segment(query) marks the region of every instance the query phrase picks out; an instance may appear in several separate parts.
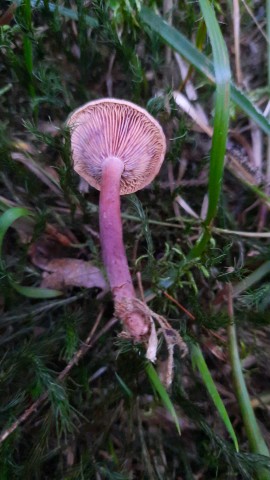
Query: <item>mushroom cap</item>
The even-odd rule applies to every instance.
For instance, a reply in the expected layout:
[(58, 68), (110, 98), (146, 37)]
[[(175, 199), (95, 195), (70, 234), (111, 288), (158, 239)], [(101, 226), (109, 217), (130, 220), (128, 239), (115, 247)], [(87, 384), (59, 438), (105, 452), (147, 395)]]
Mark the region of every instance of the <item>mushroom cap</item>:
[(120, 185), (120, 194), (133, 193), (149, 184), (157, 174), (164, 159), (166, 146), (166, 140), (162, 129), (158, 122), (144, 109), (128, 101), (109, 98), (105, 98), (87, 103), (72, 113), (66, 122), (71, 129), (71, 147), (75, 171), (92, 186), (100, 190), (102, 174), (102, 164), (106, 159), (116, 157), (122, 161), (124, 165)]

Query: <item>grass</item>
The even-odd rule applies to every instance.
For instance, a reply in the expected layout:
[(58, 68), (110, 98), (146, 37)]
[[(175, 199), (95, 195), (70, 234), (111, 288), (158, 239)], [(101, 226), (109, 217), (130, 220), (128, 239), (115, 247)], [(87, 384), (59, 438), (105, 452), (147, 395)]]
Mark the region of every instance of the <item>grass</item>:
[[(171, 480), (175, 478), (270, 479), (269, 440), (269, 386), (268, 357), (269, 347), (269, 193), (264, 175), (268, 172), (267, 153), (270, 132), (269, 115), (262, 114), (268, 103), (269, 67), (260, 53), (267, 47), (260, 29), (260, 15), (265, 6), (240, 7), (240, 37), (234, 39), (233, 16), (228, 3), (201, 1), (197, 4), (172, 2), (173, 15), (162, 19), (163, 2), (120, 1), (90, 2), (27, 1), (4, 5), (0, 15), (0, 36), (2, 55), (0, 102), (2, 123), (0, 129), (1, 170), (0, 223), (1, 310), (0, 479), (117, 479), (142, 478)], [(167, 391), (162, 382), (172, 365), (164, 340), (159, 342), (157, 364), (146, 363), (144, 346), (118, 337), (121, 328), (114, 319), (110, 293), (94, 285), (91, 289), (80, 286), (80, 268), (64, 274), (75, 278), (74, 285), (63, 284), (59, 259), (72, 259), (97, 270), (97, 284), (104, 275), (98, 231), (98, 193), (81, 184), (72, 167), (69, 136), (64, 123), (72, 110), (89, 100), (109, 96), (131, 100), (148, 109), (163, 126), (168, 144), (166, 159), (157, 180), (148, 188), (122, 200), (122, 212), (128, 261), (139, 293), (158, 316), (167, 318), (189, 347), (185, 358), (173, 343), (173, 383)], [(236, 67), (238, 77), (246, 80), (241, 86), (234, 83)], [(191, 106), (197, 114), (191, 118)], [(269, 1), (267, 27), (269, 33)]]

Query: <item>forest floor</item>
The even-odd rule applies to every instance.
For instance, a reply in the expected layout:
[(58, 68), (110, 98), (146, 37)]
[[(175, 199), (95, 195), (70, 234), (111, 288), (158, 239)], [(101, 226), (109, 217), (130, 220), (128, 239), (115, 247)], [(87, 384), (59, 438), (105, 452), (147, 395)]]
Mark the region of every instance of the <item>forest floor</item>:
[[(195, 480), (270, 479), (270, 375), (269, 364), (270, 342), (270, 247), (269, 218), (270, 198), (269, 53), (270, 7), (267, 15), (265, 2), (213, 2), (216, 17), (211, 22), (208, 0), (192, 2), (124, 0), (92, 1), (54, 1), (1, 2), (0, 19), (1, 50), (0, 81), (0, 269), (1, 358), (0, 389), (0, 480), (27, 479)], [(125, 248), (137, 295), (159, 317), (165, 318), (181, 338), (186, 350), (175, 345), (173, 360), (167, 335), (159, 332), (156, 364), (147, 361), (145, 345), (121, 336), (121, 324), (115, 317), (101, 252), (98, 219), (98, 192), (81, 180), (73, 170), (69, 131), (65, 123), (71, 112), (88, 101), (110, 96), (133, 102), (148, 110), (163, 127), (167, 143), (166, 158), (153, 183), (135, 194), (123, 196), (121, 202)], [(231, 101), (221, 96), (229, 81), (224, 72), (230, 71), (237, 90), (231, 87)], [(216, 58), (213, 37), (226, 56), (225, 39), (230, 67)], [(213, 59), (217, 88), (210, 64)], [(162, 15), (167, 24), (158, 23)]]

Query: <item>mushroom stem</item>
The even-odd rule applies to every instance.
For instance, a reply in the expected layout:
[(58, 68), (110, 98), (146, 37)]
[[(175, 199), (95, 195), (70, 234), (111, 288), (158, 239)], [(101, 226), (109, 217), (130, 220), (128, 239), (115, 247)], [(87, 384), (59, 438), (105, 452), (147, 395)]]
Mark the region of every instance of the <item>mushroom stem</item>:
[[(123, 238), (120, 205), (120, 186), (121, 176), (124, 168), (124, 164), (118, 157), (109, 157), (102, 163), (102, 175), (99, 210), (100, 236), (103, 258), (111, 288), (114, 298), (116, 314), (123, 311), (123, 304), (127, 299), (131, 300), (135, 298), (135, 293), (129, 269), (123, 242)], [(146, 319), (140, 314), (131, 308), (126, 316), (121, 314), (121, 319), (128, 331), (134, 338), (139, 339), (148, 332), (148, 327)]]
[(129, 296), (134, 296), (134, 290), (131, 277), (129, 270), (123, 242), (123, 238), (120, 207), (120, 181), (124, 166), (123, 162), (114, 156), (104, 161), (102, 167), (102, 179), (100, 197), (99, 215), (101, 243), (104, 262), (111, 288), (115, 297)]

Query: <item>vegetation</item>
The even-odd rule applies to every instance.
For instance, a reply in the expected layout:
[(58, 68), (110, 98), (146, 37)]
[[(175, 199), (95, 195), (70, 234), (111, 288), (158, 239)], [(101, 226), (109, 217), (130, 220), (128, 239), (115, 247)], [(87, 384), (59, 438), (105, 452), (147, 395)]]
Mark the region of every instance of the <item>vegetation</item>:
[[(270, 2), (208, 1), (191, 2), (126, 0), (82, 1), (18, 0), (1, 4), (0, 19), (1, 64), (0, 103), (2, 121), (0, 127), (0, 218), (1, 320), (0, 479), (98, 479), (225, 479), (270, 479), (269, 438), (270, 375), (269, 370), (270, 239), (269, 226), (270, 190), (270, 126), (269, 122), (270, 56)], [(113, 301), (106, 286), (98, 229), (98, 193), (85, 185), (73, 171), (66, 118), (75, 108), (95, 98), (111, 97), (127, 99), (146, 108), (162, 124), (167, 140), (167, 157), (155, 182), (137, 194), (123, 197), (122, 212), (126, 250), (138, 295), (158, 317), (166, 319), (182, 339), (183, 349), (168, 344), (168, 332), (159, 343), (156, 364), (146, 361), (144, 346), (118, 335), (122, 328), (113, 316)]]

